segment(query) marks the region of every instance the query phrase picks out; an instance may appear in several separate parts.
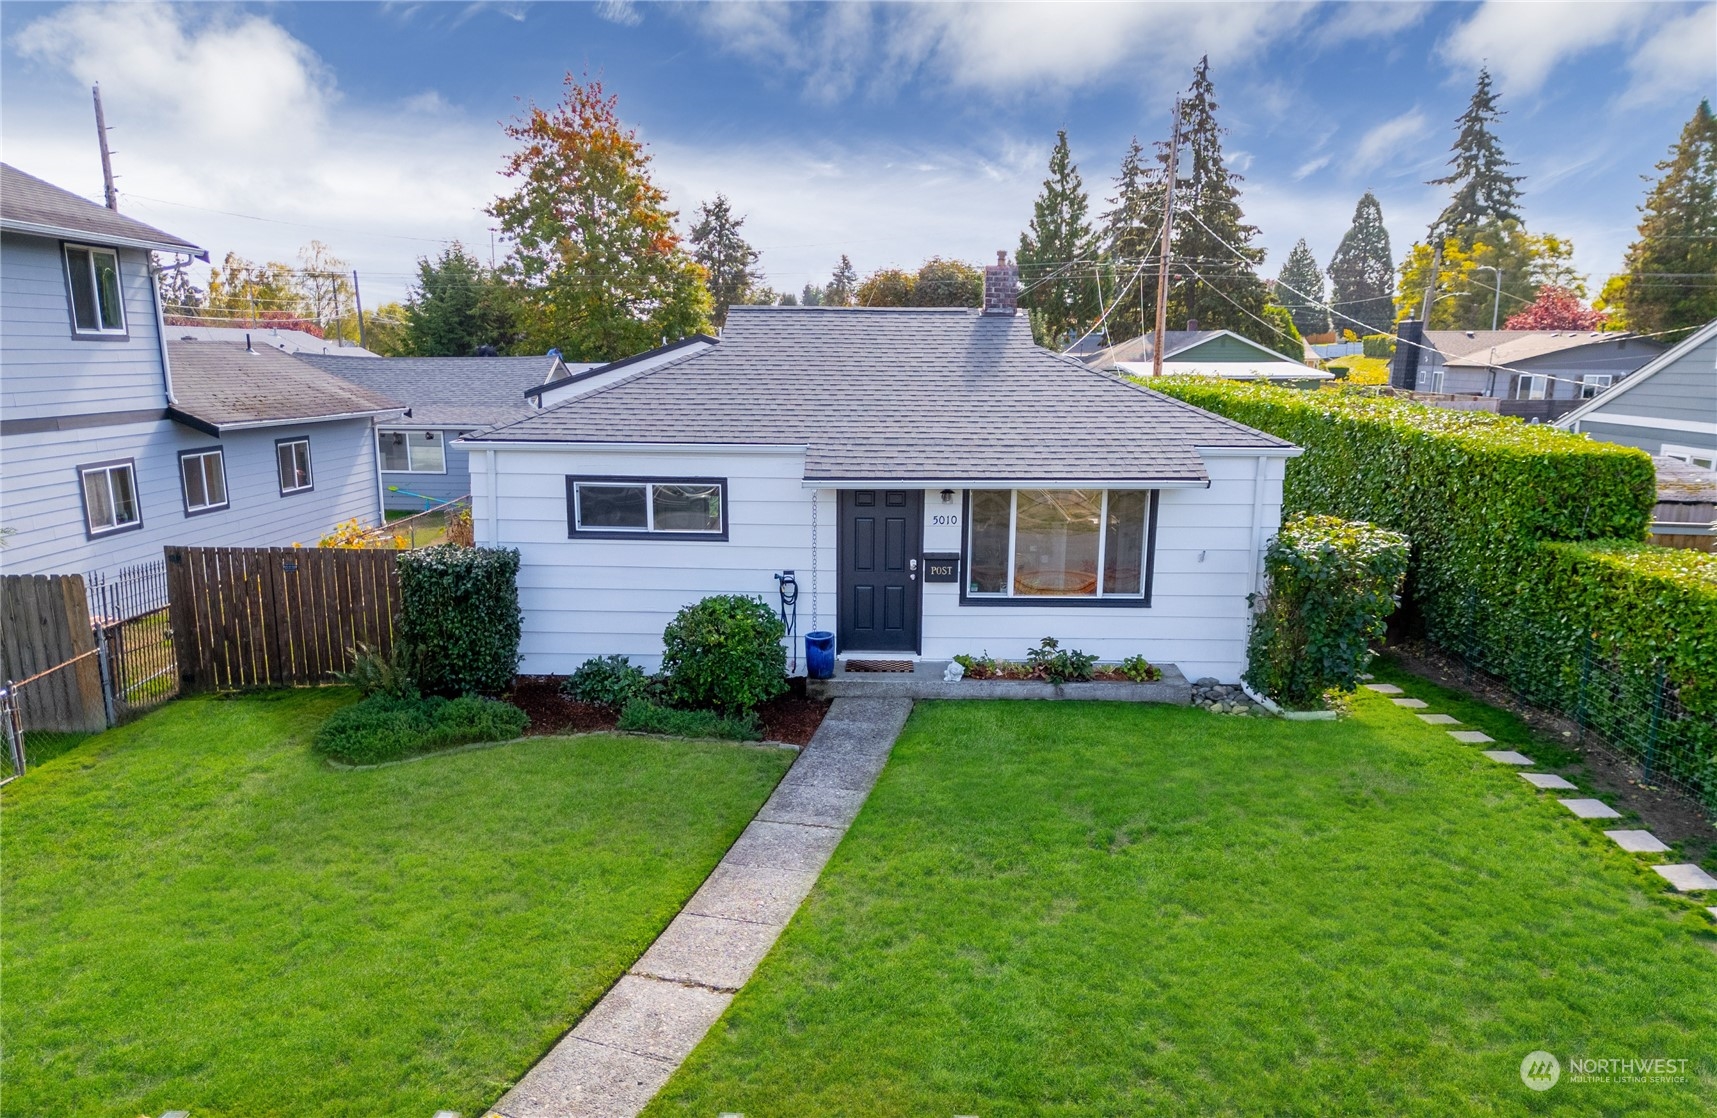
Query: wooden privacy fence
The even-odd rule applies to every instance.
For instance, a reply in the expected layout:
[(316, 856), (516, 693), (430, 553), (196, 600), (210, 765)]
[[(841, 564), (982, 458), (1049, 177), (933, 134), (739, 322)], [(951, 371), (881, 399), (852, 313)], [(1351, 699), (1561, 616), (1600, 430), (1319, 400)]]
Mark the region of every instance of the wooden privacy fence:
[(7, 575), (0, 579), (0, 663), (5, 679), (29, 696), (30, 729), (61, 731), (100, 731), (107, 727), (108, 719), (97, 649), (92, 631), (83, 578), (76, 575)]
[(320, 684), (351, 666), (350, 649), (360, 642), (383, 652), (391, 648), (400, 599), (395, 551), (310, 548), (209, 548), (167, 547), (166, 552), (170, 622), (183, 687), (186, 691), (240, 689), (259, 686)]

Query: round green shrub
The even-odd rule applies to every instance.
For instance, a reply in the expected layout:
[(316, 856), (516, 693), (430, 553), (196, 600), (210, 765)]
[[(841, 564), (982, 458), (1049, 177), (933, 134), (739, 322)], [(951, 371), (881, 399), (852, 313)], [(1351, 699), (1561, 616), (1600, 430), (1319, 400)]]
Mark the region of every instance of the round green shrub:
[(760, 599), (738, 595), (717, 595), (683, 608), (665, 629), (663, 671), (667, 697), (670, 704), (732, 712), (749, 710), (786, 691), (785, 627), (775, 612)]
[(562, 685), (563, 694), (576, 701), (618, 709), (634, 699), (643, 697), (649, 688), (651, 680), (642, 669), (634, 665), (623, 654), (588, 658)]

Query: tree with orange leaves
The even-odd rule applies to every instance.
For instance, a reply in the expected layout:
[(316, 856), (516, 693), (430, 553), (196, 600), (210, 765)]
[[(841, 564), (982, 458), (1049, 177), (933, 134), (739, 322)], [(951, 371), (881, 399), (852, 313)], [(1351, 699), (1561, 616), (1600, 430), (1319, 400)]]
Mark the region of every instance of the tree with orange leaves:
[(581, 82), (568, 74), (564, 101), (549, 111), (534, 105), (504, 131), (520, 145), (508, 159), (503, 173), (519, 182), (514, 192), (497, 199), (489, 209), (512, 246), (506, 269), (522, 290), (526, 307), (521, 323), (525, 336), (521, 351), (559, 348), (568, 360), (612, 360), (709, 328), (710, 304), (703, 268), (683, 249), (666, 195), (649, 177), (650, 156), (634, 131), (624, 126), (616, 113), (617, 97), (605, 94), (599, 81)]

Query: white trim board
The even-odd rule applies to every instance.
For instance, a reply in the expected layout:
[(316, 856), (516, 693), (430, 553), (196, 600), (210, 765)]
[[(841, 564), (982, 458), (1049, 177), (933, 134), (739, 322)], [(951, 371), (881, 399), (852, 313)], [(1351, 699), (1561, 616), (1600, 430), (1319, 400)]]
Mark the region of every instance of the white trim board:
[(1709, 422), (1658, 418), (1626, 414), (1605, 413), (1591, 416), (1573, 424), (1571, 430), (1582, 431), (1581, 422), (1598, 425), (1607, 424), (1624, 427), (1659, 429), (1717, 436), (1717, 422)]

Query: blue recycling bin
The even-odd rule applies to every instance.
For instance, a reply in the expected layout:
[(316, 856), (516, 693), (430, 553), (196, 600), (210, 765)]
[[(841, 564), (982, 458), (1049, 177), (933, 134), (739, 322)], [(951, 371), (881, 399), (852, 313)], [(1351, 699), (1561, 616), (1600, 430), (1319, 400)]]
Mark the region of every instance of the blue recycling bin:
[(834, 634), (827, 631), (816, 631), (805, 634), (806, 663), (808, 679), (828, 679), (832, 677), (834, 669)]

